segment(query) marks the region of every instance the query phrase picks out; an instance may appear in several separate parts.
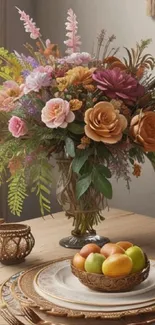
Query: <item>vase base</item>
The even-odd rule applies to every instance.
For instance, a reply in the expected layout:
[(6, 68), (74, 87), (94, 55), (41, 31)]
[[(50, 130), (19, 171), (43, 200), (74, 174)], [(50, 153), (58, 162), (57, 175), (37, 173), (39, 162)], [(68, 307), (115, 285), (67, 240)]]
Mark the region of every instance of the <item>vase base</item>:
[(88, 235), (84, 236), (75, 237), (77, 236), (71, 236), (64, 238), (59, 241), (59, 243), (62, 247), (74, 249), (80, 249), (85, 245), (90, 243), (94, 243), (99, 246), (101, 247), (105, 245), (106, 243), (110, 242), (110, 240), (109, 238), (97, 235)]

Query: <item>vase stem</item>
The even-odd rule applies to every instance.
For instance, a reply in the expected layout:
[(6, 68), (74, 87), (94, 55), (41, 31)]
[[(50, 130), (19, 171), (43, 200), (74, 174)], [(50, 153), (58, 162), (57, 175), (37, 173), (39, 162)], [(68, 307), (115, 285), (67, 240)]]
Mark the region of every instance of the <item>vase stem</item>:
[(60, 177), (57, 184), (57, 198), (59, 203), (62, 207), (65, 212), (67, 217), (73, 219), (73, 227), (72, 236), (66, 239), (62, 239), (60, 242), (60, 245), (71, 248), (80, 248), (87, 243), (93, 242), (97, 243), (101, 246), (110, 240), (107, 238), (101, 237), (96, 235), (96, 231), (92, 228), (104, 219), (101, 212), (104, 208), (104, 196), (100, 193), (92, 186), (77, 200), (76, 193), (76, 184), (79, 176), (72, 171), (72, 163), (71, 159), (60, 159), (56, 161), (58, 161), (59, 169), (59, 173)]

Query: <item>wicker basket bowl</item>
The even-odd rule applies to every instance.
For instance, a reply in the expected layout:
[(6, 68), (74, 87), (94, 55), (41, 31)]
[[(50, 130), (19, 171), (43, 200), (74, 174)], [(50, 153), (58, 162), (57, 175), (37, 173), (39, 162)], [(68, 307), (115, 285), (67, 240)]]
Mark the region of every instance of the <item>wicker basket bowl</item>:
[(7, 265), (21, 263), (25, 258), (28, 254), (29, 255), (35, 243), (35, 241), (30, 228), (28, 225), (12, 223), (4, 223), (0, 224), (0, 262), (4, 264), (9, 264)]
[(90, 288), (91, 289), (102, 292), (123, 292), (132, 290), (133, 288), (143, 282), (148, 277), (150, 269), (150, 263), (146, 255), (145, 254), (146, 259), (146, 263), (145, 267), (142, 271), (130, 274), (130, 275), (123, 277), (112, 278), (112, 277), (105, 276), (102, 274), (98, 274), (88, 273), (84, 271), (82, 271), (78, 269), (73, 266), (72, 261), (71, 264), (71, 268), (72, 272), (79, 280), (82, 284)]

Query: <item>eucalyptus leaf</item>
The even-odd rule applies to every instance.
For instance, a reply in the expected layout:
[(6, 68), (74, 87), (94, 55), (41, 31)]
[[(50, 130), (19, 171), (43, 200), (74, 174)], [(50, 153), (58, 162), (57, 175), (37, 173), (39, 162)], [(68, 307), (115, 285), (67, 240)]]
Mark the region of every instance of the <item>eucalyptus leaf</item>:
[(76, 196), (78, 200), (88, 189), (91, 184), (92, 178), (91, 179), (91, 174), (85, 174), (87, 175), (82, 175), (81, 179), (78, 180), (76, 184)]
[(112, 197), (112, 186), (111, 184), (107, 179), (100, 171), (97, 167), (94, 167), (92, 179), (94, 186), (100, 193), (103, 193), (106, 198), (111, 199)]
[(83, 166), (87, 160), (88, 158), (92, 153), (92, 149), (86, 149), (88, 150), (83, 150), (85, 151), (81, 150), (77, 151), (74, 159), (72, 164), (72, 168), (75, 173), (79, 174), (80, 171)]
[(99, 172), (107, 178), (111, 178), (112, 174), (111, 176), (111, 172), (109, 168), (103, 165), (98, 165), (97, 168)]
[(76, 135), (80, 134), (84, 134), (84, 125), (82, 124), (77, 123), (73, 122), (74, 123), (70, 123), (68, 126), (68, 130), (74, 134), (78, 134)]
[(75, 148), (74, 143), (72, 139), (68, 137), (69, 138), (66, 138), (65, 142), (66, 150), (67, 154), (71, 157), (74, 158), (75, 156)]

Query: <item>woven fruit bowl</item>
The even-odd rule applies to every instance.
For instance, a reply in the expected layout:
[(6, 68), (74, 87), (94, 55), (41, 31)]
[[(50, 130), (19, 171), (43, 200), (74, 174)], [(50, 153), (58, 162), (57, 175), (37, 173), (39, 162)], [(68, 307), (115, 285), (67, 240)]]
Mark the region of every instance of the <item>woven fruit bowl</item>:
[(146, 280), (149, 274), (150, 268), (150, 263), (146, 255), (145, 254), (146, 260), (145, 268), (142, 271), (130, 274), (130, 275), (123, 277), (111, 277), (105, 276), (102, 274), (89, 273), (78, 269), (74, 267), (72, 261), (71, 264), (71, 268), (72, 272), (79, 280), (82, 284), (94, 290), (104, 292), (120, 292), (129, 291), (133, 289), (133, 288), (141, 283), (145, 280)]

